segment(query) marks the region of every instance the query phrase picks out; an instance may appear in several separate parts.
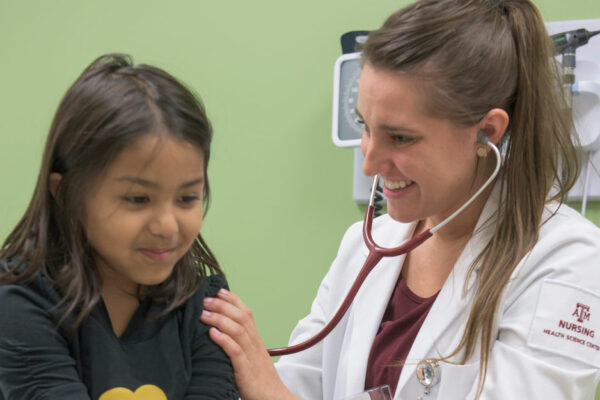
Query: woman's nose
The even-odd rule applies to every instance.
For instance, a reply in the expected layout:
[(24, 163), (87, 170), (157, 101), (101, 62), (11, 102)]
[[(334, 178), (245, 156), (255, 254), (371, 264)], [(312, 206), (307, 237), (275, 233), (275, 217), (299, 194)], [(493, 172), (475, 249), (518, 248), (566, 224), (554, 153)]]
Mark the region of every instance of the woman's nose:
[(381, 174), (385, 164), (385, 149), (380, 142), (380, 141), (365, 133), (364, 132), (361, 141), (361, 148), (364, 158), (362, 169), (363, 173), (367, 176), (372, 176)]

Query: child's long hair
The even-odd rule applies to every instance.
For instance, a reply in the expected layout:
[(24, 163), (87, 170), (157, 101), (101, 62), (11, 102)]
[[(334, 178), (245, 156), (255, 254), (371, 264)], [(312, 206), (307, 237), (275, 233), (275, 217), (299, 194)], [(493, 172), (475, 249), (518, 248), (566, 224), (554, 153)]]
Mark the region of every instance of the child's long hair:
[[(30, 203), (24, 215), (0, 248), (0, 260), (14, 260), (0, 271), (0, 283), (27, 283), (40, 274), (50, 279), (62, 297), (64, 309), (63, 319), (74, 313), (76, 327), (81, 323), (100, 299), (101, 282), (84, 229), (84, 199), (90, 184), (96, 180), (123, 149), (142, 136), (154, 131), (189, 142), (203, 152), (205, 183), (203, 197), (205, 211), (209, 197), (209, 187), (206, 172), (209, 159), (212, 130), (202, 105), (194, 95), (173, 77), (164, 71), (148, 65), (134, 66), (130, 57), (116, 54), (99, 57), (85, 70), (68, 90), (61, 102), (55, 115), (48, 135), (38, 180)], [(167, 303), (165, 314), (183, 304), (190, 298), (207, 275), (222, 272), (215, 258), (199, 233), (190, 249), (176, 264), (170, 277), (159, 285), (143, 288), (144, 295)], [(50, 194), (48, 182), (51, 173), (61, 173), (62, 179), (55, 197)]]
[(530, 0), (421, 0), (393, 14), (380, 29), (370, 34), (364, 49), (364, 61), (377, 68), (411, 76), (424, 82), (425, 105), (431, 114), (467, 126), (475, 125), (491, 108), (503, 108), (510, 116), (509, 131), (506, 135), (506, 156), (500, 176), (502, 183), (502, 202), (498, 205), (494, 236), (470, 268), (469, 275), (473, 275), (476, 265), (480, 266), (477, 272), (478, 284), (464, 332), (457, 349), (443, 360), (461, 354), (463, 362), (473, 357), (479, 348), (480, 370), (478, 396), (482, 390), (494, 335), (495, 322), (504, 290), (516, 266), (537, 242), (545, 206), (549, 200), (563, 201), (579, 175), (579, 156), (571, 136), (573, 121), (560, 90), (561, 84), (556, 65), (553, 61), (554, 50), (538, 10)]

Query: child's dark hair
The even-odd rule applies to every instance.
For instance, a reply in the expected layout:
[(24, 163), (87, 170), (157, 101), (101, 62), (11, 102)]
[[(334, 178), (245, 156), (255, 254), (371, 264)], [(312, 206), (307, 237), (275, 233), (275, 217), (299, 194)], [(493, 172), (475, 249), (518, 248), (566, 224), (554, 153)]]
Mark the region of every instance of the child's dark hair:
[[(206, 172), (209, 159), (212, 130), (203, 106), (191, 92), (173, 77), (161, 69), (146, 65), (134, 66), (129, 56), (118, 54), (103, 55), (91, 63), (68, 90), (62, 100), (54, 117), (45, 146), (41, 168), (31, 201), (24, 215), (0, 248), (0, 260), (15, 260), (0, 271), (0, 283), (26, 283), (41, 274), (50, 279), (63, 298), (64, 317), (75, 312), (76, 326), (81, 323), (100, 299), (101, 281), (93, 260), (84, 227), (84, 198), (86, 191), (123, 149), (142, 136), (151, 133), (181, 139), (202, 150), (204, 158), (204, 211), (208, 203), (209, 187)], [(223, 274), (214, 256), (199, 233), (190, 249), (176, 264), (170, 277), (159, 285), (143, 288), (143, 295), (168, 303), (164, 314), (185, 303), (208, 274)], [(54, 199), (49, 190), (48, 180), (51, 173), (60, 173), (62, 178)]]

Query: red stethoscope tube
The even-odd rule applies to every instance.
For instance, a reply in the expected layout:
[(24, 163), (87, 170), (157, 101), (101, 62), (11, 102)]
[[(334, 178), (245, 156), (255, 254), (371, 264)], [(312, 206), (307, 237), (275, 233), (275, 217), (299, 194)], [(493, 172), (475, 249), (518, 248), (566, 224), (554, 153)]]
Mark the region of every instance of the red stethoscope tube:
[(369, 252), (364, 264), (355, 281), (340, 307), (330, 321), (313, 337), (301, 343), (287, 347), (268, 349), (269, 356), (281, 356), (296, 353), (311, 347), (321, 341), (334, 329), (348, 309), (354, 298), (367, 276), (383, 257), (395, 257), (406, 253), (417, 247), (458, 215), (476, 199), (493, 181), (499, 172), (502, 158), (497, 147), (481, 133), (478, 139), (480, 143), (488, 145), (495, 154), (496, 158), (496, 168), (487, 180), (470, 199), (451, 215), (434, 227), (425, 231), (399, 246), (395, 248), (382, 248), (374, 242), (371, 232), (374, 207), (374, 195), (378, 180), (377, 175), (374, 180), (369, 204), (366, 211), (363, 226), (363, 237)]
[(410, 251), (432, 236), (431, 230), (427, 230), (398, 247), (389, 249), (380, 247), (373, 241), (371, 233), (371, 228), (373, 220), (373, 205), (371, 204), (367, 207), (363, 227), (363, 234), (369, 253), (361, 270), (354, 283), (337, 312), (325, 327), (321, 331), (311, 338), (301, 343), (287, 347), (271, 349), (268, 350), (270, 356), (278, 356), (296, 353), (311, 347), (319, 342), (331, 332), (339, 322), (351, 304), (362, 284), (368, 275), (381, 259), (383, 257), (391, 257), (401, 255)]

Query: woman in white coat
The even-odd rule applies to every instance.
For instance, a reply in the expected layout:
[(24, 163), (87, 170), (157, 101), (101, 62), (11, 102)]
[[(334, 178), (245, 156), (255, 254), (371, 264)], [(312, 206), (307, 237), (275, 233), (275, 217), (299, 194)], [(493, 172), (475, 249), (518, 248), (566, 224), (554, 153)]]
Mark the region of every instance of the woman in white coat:
[[(600, 230), (561, 202), (579, 175), (579, 159), (571, 138), (572, 121), (560, 91), (560, 79), (552, 59), (553, 49), (538, 11), (529, 0), (422, 0), (393, 14), (380, 29), (370, 34), (365, 47), (357, 110), (364, 123), (362, 146), (365, 174), (382, 176), (389, 214), (374, 220), (373, 235), (379, 244), (392, 247), (436, 225), (460, 207), (491, 175), (497, 159), (477, 138), (482, 134), (504, 150), (503, 163), (498, 180), (460, 215), (409, 254), (381, 261), (364, 283), (346, 316), (328, 337), (314, 347), (297, 354), (282, 357), (275, 370), (258, 335), (250, 311), (233, 293), (222, 291), (216, 299), (208, 299), (202, 320), (215, 326), (210, 335), (232, 359), (238, 387), (244, 399), (342, 399), (375, 386), (389, 384), (396, 399), (592, 399), (600, 372)], [(309, 315), (293, 331), (290, 343), (298, 343), (314, 335), (333, 317), (368, 255), (358, 223), (346, 232), (337, 257), (321, 285)], [(429, 367), (439, 379), (427, 382), (417, 375), (418, 365)]]

